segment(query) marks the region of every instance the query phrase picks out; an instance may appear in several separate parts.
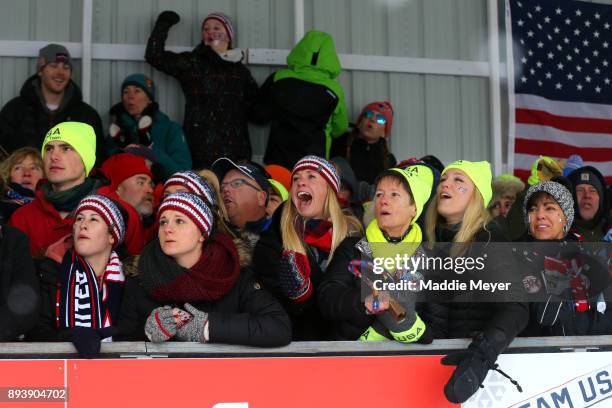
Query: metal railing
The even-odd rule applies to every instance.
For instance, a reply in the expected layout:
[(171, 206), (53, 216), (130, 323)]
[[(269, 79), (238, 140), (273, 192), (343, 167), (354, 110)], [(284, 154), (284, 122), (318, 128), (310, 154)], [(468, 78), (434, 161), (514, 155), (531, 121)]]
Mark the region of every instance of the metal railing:
[[(464, 349), (470, 344), (470, 339), (448, 339), (446, 340), (437, 340), (428, 345), (414, 344), (403, 344), (391, 341), (385, 342), (334, 341), (314, 342), (294, 342), (284, 347), (272, 348), (264, 348), (218, 344), (207, 344), (180, 342), (153, 343), (145, 342), (108, 342), (102, 343), (101, 358), (136, 358), (191, 357), (213, 358), (264, 357), (302, 357), (347, 356), (398, 355), (441, 355), (451, 351)], [(612, 351), (612, 335), (600, 336), (544, 337), (516, 338), (507, 349), (505, 353), (546, 353), (580, 351)], [(76, 356), (76, 352), (72, 343), (37, 343), (16, 342), (12, 343), (0, 343), (0, 358), (63, 358)]]

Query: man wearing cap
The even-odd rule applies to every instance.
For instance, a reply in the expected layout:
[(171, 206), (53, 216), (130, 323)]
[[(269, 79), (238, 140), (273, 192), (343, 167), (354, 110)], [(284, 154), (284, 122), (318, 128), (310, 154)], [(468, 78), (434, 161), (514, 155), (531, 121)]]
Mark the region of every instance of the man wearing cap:
[(231, 226), (252, 250), (258, 240), (261, 233), (268, 229), (271, 220), (266, 217), (266, 210), (270, 185), (264, 169), (252, 163), (237, 164), (228, 158), (220, 158), (214, 162), (212, 167), (221, 181), (221, 195)]
[(581, 235), (585, 241), (592, 242), (601, 241), (611, 226), (611, 221), (607, 215), (605, 207), (606, 193), (606, 184), (605, 179), (599, 170), (591, 166), (584, 166), (573, 171), (567, 176), (573, 186), (573, 191), (575, 210), (576, 216), (572, 227), (572, 231)]
[(71, 234), (74, 220), (69, 214), (74, 210), (82, 198), (96, 190), (100, 183), (88, 176), (95, 163), (96, 137), (94, 130), (90, 125), (79, 122), (63, 122), (50, 129), (47, 133), (43, 142), (41, 152), (43, 158), (44, 168), (47, 179), (36, 192), (36, 197), (32, 202), (21, 207), (13, 214), (9, 223), (29, 235), (31, 255), (43, 255), (48, 246)]
[(5, 151), (10, 153), (19, 148), (26, 146), (39, 147), (49, 129), (59, 123), (72, 121), (86, 123), (92, 126), (95, 132), (96, 142), (96, 156), (101, 163), (104, 157), (102, 124), (101, 119), (96, 110), (82, 100), (82, 94), (78, 86), (71, 78), (73, 70), (73, 62), (69, 52), (64, 46), (57, 44), (50, 44), (40, 49), (37, 61), (37, 73), (27, 79), (21, 89), (20, 95), (8, 102), (0, 112), (0, 144)]

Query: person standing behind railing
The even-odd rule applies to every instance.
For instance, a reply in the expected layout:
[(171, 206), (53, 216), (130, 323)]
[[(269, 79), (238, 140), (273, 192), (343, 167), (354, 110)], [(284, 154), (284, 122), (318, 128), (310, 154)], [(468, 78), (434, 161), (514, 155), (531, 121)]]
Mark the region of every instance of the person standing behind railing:
[(183, 127), (192, 158), (194, 169), (208, 168), (216, 158), (228, 157), (235, 161), (251, 159), (251, 147), (247, 125), (247, 119), (252, 119), (254, 106), (258, 91), (258, 87), (248, 68), (242, 64), (245, 55), (242, 50), (235, 48), (237, 38), (234, 26), (228, 16), (220, 12), (210, 13), (202, 22), (202, 42), (189, 52), (177, 53), (165, 50), (165, 44), (170, 28), (181, 20), (179, 15), (172, 11), (163, 11), (158, 17), (147, 44), (145, 60), (155, 68), (176, 78), (180, 83), (186, 99)]

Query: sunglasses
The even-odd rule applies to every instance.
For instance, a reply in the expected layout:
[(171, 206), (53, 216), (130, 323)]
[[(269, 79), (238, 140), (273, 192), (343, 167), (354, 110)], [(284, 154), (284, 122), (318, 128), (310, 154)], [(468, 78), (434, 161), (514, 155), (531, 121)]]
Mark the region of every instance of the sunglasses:
[(371, 110), (369, 110), (364, 113), (364, 117), (368, 119), (375, 118), (376, 122), (380, 125), (385, 125), (387, 122), (386, 118), (381, 114)]

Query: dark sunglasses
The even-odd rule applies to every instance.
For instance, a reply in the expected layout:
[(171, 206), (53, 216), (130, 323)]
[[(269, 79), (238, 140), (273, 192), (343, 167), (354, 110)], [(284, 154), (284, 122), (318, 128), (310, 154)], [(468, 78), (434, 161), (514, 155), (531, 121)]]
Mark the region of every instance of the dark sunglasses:
[(371, 110), (369, 110), (364, 113), (364, 117), (368, 119), (375, 117), (376, 122), (380, 125), (385, 125), (387, 122), (386, 118), (381, 114)]

